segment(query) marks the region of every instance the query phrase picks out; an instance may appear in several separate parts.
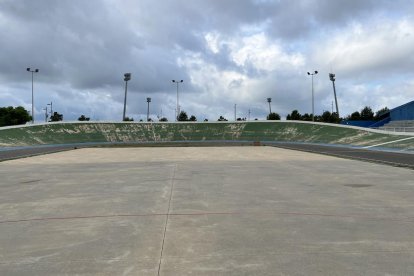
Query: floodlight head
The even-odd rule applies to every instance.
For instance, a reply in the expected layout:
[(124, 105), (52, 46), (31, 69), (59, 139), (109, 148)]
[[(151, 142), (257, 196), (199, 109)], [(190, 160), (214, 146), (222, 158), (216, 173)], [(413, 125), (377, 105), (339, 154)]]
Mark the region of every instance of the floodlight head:
[(271, 103), (269, 102), (271, 102), (271, 98), (267, 98), (267, 102)]
[(318, 71), (315, 71), (315, 74), (318, 74)]
[(147, 101), (148, 103), (151, 102), (151, 98), (149, 97), (147, 97)]
[(308, 72), (307, 73), (308, 75), (312, 75)]
[(124, 81), (129, 81), (131, 78), (131, 73), (125, 73), (124, 76)]
[(335, 81), (335, 74), (331, 73), (329, 73), (329, 77), (331, 81)]
[(35, 69), (36, 74), (38, 71), (39, 73), (39, 69)]
[(174, 83), (177, 81), (173, 80), (171, 81)]
[(182, 83), (183, 81), (184, 80), (179, 81)]
[(30, 68), (27, 68), (27, 71), (30, 71)]

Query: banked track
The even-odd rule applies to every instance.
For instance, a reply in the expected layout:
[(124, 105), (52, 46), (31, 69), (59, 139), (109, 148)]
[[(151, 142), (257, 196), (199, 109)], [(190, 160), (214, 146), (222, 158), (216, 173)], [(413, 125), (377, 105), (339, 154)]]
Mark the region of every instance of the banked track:
[(0, 128), (0, 160), (5, 160), (84, 147), (109, 146), (209, 146), (232, 145), (266, 145), (326, 154), (342, 157), (382, 163), (398, 166), (414, 168), (414, 133), (392, 133), (361, 128), (320, 123), (285, 121), (256, 121), (254, 122), (240, 122), (160, 123), (145, 123), (83, 122), (53, 123), (34, 125)]

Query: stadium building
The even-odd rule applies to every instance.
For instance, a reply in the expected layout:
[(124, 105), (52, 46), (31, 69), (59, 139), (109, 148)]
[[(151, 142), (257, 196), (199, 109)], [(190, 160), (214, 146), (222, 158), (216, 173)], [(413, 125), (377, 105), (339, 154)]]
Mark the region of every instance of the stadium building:
[(372, 128), (376, 128), (389, 131), (406, 132), (414, 132), (414, 101), (412, 101), (392, 109), (380, 115), (380, 121), (351, 121), (347, 120), (342, 122), (342, 124), (355, 126)]

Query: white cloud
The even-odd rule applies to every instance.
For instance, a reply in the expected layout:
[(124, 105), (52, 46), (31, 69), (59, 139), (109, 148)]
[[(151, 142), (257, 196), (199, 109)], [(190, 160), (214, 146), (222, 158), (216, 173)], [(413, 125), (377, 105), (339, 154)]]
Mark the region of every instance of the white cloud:
[(219, 38), (219, 34), (216, 32), (209, 32), (204, 36), (206, 41), (207, 48), (215, 54), (219, 53), (220, 51)]
[[(180, 58), (178, 64), (188, 72), (191, 82), (198, 85), (197, 97), (191, 97), (193, 103), (187, 102), (187, 105), (197, 106), (199, 110), (183, 109), (195, 112), (203, 111), (203, 116), (208, 117), (208, 114), (223, 115), (233, 119), (233, 108), (236, 103), (242, 117), (246, 117), (249, 109), (257, 111), (254, 117), (265, 118), (267, 110), (266, 97), (274, 97), (274, 104), (283, 115), (291, 112), (292, 104), (284, 104), (281, 100), (294, 101), (302, 97), (299, 90), (290, 92), (290, 88), (283, 88), (284, 84), (290, 83), (283, 78), (295, 76), (298, 69), (304, 66), (305, 58), (299, 53), (290, 54), (284, 51), (282, 47), (275, 42), (271, 43), (270, 39), (262, 33), (247, 36), (225, 37), (216, 32), (205, 36), (207, 47), (216, 49), (217, 54), (226, 44), (229, 56), (236, 66), (228, 68), (221, 68), (202, 54), (188, 52), (184, 58)], [(261, 72), (260, 74), (250, 74), (248, 68)], [(302, 106), (296, 102), (295, 106)]]
[(235, 63), (240, 66), (246, 66), (250, 65), (259, 70), (269, 71), (280, 70), (288, 70), (296, 67), (300, 67), (304, 65), (304, 58), (301, 53), (294, 53), (290, 54), (285, 52), (283, 48), (275, 41), (271, 41), (264, 33), (260, 33), (230, 41), (231, 57)]
[(368, 71), (375, 72), (379, 70), (387, 70), (387, 74), (404, 70), (408, 67), (413, 67), (412, 62), (414, 58), (414, 53), (412, 50), (414, 47), (414, 24), (406, 19), (396, 21), (392, 21), (387, 19), (380, 19), (368, 24), (356, 23), (352, 24), (346, 28), (335, 33), (332, 37), (327, 39), (321, 46), (317, 47), (315, 60), (324, 60), (333, 65), (337, 71), (341, 71), (343, 74), (364, 73)]

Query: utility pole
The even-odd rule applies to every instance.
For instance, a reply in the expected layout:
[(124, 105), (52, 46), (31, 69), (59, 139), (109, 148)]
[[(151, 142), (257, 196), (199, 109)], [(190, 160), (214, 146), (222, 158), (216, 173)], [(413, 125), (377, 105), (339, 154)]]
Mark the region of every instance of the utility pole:
[(47, 106), (42, 110), (45, 110), (45, 122), (47, 122), (48, 116), (48, 110)]
[(49, 105), (50, 105), (50, 116), (53, 116), (53, 105), (52, 100), (50, 104), (46, 104)]

